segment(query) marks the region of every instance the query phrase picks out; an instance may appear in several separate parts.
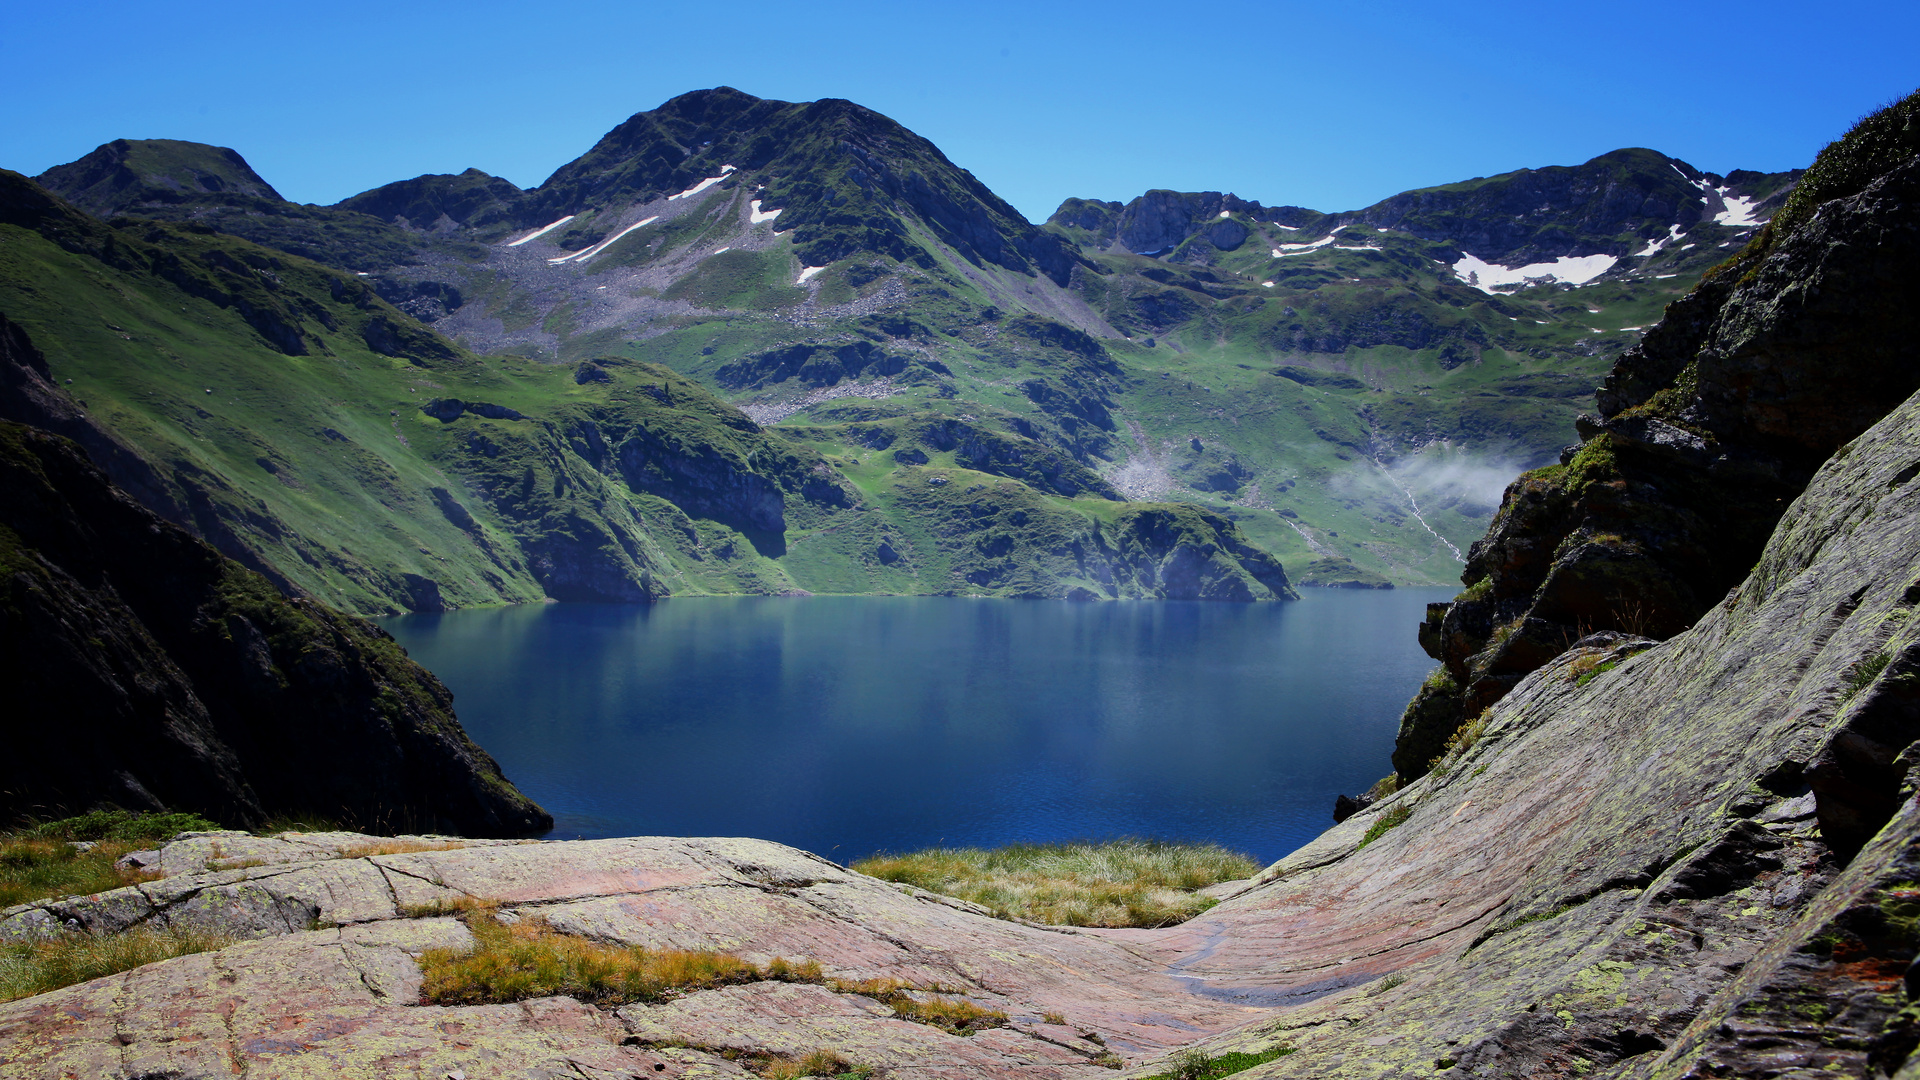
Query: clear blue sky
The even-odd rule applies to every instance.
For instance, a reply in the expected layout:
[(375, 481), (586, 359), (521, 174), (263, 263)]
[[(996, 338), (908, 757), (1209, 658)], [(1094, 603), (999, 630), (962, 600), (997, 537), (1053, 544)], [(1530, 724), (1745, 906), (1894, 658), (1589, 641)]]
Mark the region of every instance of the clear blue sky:
[(1229, 190), (1247, 198), (1339, 211), (1409, 188), (1538, 165), (1575, 163), (1619, 146), (1652, 146), (1708, 170), (1797, 168), (1862, 113), (1920, 86), (1920, 2), (1607, 3), (1109, 2), (844, 3), (508, 3), (491, 0), (260, 2), (30, 4), (13, 0), (0, 28), (7, 64), (0, 68), (0, 165), (32, 175), (116, 137), (189, 139), (234, 147), (289, 199), (327, 203), (393, 180), (474, 166), (531, 187), (627, 116), (688, 90), (721, 85), (788, 101), (842, 96), (883, 112), (929, 138), (1032, 219), (1043, 220), (1065, 196), (1127, 199), (1151, 187)]

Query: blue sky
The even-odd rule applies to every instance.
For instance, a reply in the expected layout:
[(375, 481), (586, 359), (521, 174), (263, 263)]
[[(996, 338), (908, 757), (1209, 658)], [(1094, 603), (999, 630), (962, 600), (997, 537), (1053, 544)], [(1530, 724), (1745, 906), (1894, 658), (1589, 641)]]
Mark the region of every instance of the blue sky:
[(714, 3), (270, 2), (28, 4), (13, 0), (0, 33), (9, 61), (0, 72), (0, 165), (34, 175), (115, 137), (188, 139), (235, 147), (289, 199), (328, 203), (392, 180), (474, 166), (531, 187), (627, 116), (687, 90), (722, 85), (788, 101), (842, 96), (879, 110), (929, 138), (1032, 219), (1043, 220), (1065, 196), (1127, 199), (1151, 187), (1227, 190), (1269, 203), (1349, 210), (1405, 189), (1530, 166), (1575, 163), (1619, 146), (1652, 146), (1709, 170), (1797, 168), (1861, 114), (1920, 85), (1920, 3), (1904, 2), (1520, 4), (1219, 2), (1215, 3)]

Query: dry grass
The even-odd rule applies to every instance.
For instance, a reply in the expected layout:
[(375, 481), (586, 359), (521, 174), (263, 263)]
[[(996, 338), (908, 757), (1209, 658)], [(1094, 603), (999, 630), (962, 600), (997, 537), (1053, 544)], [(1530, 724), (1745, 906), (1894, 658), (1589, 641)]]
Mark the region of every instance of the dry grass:
[(658, 1001), (689, 991), (762, 980), (811, 981), (818, 976), (818, 965), (807, 960), (793, 965), (777, 958), (765, 971), (734, 955), (712, 951), (659, 950), (605, 945), (554, 930), (538, 917), (524, 917), (510, 925), (502, 922), (484, 901), (469, 905), (462, 917), (477, 941), (469, 950), (435, 949), (421, 954), (424, 1002), (449, 1005), (504, 1003), (532, 998), (565, 995), (597, 1006)]
[(800, 1059), (777, 1058), (766, 1059), (758, 1065), (759, 1075), (770, 1080), (798, 1080), (805, 1077), (831, 1077), (843, 1080), (863, 1080), (871, 1074), (871, 1069), (858, 1067), (832, 1051), (822, 1049), (814, 1051)]
[(111, 975), (172, 958), (219, 949), (236, 940), (230, 937), (196, 932), (137, 928), (117, 934), (65, 934), (51, 939), (0, 944), (0, 1001), (12, 1000)]
[(1005, 1012), (982, 1008), (965, 999), (934, 996), (923, 1000), (902, 994), (890, 999), (889, 1004), (897, 1017), (933, 1026), (957, 1035), (969, 1035), (979, 1030), (1006, 1025), (1010, 1019)]
[(1485, 733), (1491, 710), (1489, 706), (1472, 719), (1464, 723), (1450, 735), (1441, 752), (1429, 762), (1429, 770), (1437, 777), (1443, 777), (1451, 767), (1473, 747)]
[[(184, 831), (219, 828), (218, 824), (190, 814), (138, 814), (122, 810), (96, 811), (76, 817), (28, 825), (0, 835), (0, 908), (61, 896), (93, 894), (156, 878), (155, 872), (120, 872), (113, 864), (128, 852), (156, 847), (158, 842)], [(81, 852), (72, 842), (89, 842), (92, 849)]]
[(462, 849), (469, 845), (465, 842), (453, 840), (441, 841), (413, 840), (380, 840), (346, 847), (340, 850), (339, 857), (346, 859), (420, 852)]
[(498, 906), (497, 901), (463, 895), (454, 897), (436, 899), (419, 903), (401, 904), (398, 909), (401, 917), (412, 919), (466, 914), (477, 911), (494, 912)]
[(117, 870), (114, 864), (121, 856), (148, 845), (135, 841), (98, 841), (91, 850), (82, 852), (66, 841), (36, 839), (0, 839), (0, 908), (54, 897), (95, 894), (158, 877), (153, 872)]
[(1219, 882), (1249, 877), (1261, 868), (1251, 859), (1215, 845), (1177, 844), (1138, 840), (1015, 845), (997, 849), (931, 849), (904, 855), (880, 855), (851, 864), (855, 871), (978, 903), (1000, 916), (1061, 925), (1113, 927), (1156, 927), (1179, 923), (1214, 905), (1213, 899), (1194, 895), (1194, 891)]
[[(961, 998), (938, 996), (958, 994), (962, 991), (936, 983), (919, 987), (898, 978), (875, 978), (856, 981), (834, 980), (827, 985), (833, 992), (856, 994), (870, 997), (890, 1006), (897, 1017), (938, 1027), (955, 1034), (966, 1035), (987, 1027), (1003, 1026), (1009, 1022), (1007, 1013), (983, 1008)], [(935, 995), (924, 999), (915, 997), (916, 992)]]

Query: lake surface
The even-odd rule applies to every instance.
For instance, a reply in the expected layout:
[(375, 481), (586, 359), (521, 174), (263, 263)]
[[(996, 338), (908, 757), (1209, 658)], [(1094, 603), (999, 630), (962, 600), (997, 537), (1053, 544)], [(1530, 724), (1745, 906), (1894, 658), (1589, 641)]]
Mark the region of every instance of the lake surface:
[(459, 719), (519, 787), (556, 816), (555, 836), (689, 835), (766, 837), (845, 861), (883, 850), (1125, 835), (1218, 842), (1268, 862), (1296, 849), (1329, 826), (1334, 796), (1362, 791), (1385, 773), (1400, 712), (1432, 665), (1414, 638), (1426, 602), (1448, 599), (1453, 589), (1306, 590), (1298, 603), (1062, 602), (920, 598), (679, 598), (653, 606), (542, 605), (403, 616), (382, 623), (455, 692)]

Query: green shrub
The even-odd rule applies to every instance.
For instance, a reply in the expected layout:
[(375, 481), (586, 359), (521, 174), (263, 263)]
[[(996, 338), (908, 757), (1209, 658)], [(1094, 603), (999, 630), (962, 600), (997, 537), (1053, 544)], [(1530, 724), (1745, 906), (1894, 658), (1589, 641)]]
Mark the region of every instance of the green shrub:
[(118, 809), (94, 811), (78, 816), (27, 826), (16, 833), (23, 838), (70, 841), (164, 841), (182, 832), (221, 830), (223, 826), (200, 816), (188, 813), (137, 813)]

